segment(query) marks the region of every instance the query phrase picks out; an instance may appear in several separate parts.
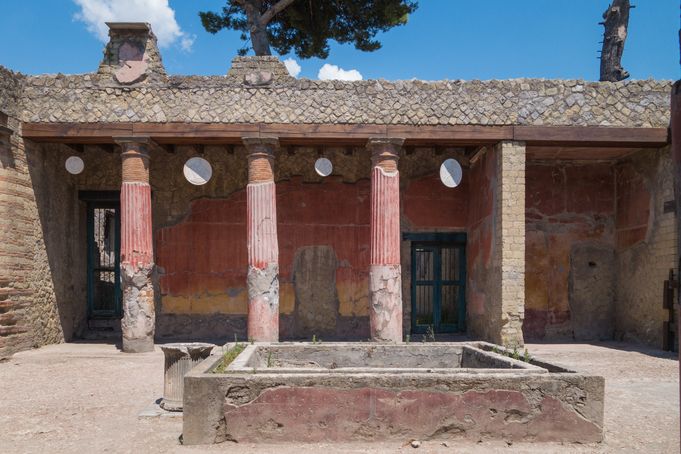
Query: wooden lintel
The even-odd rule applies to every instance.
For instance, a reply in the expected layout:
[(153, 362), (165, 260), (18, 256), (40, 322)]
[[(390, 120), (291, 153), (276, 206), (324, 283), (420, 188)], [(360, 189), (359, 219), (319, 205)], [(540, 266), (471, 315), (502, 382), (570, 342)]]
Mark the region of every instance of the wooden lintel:
[(630, 147), (660, 147), (669, 143), (668, 128), (633, 128), (586, 126), (496, 126), (462, 125), (425, 126), (411, 125), (336, 124), (259, 124), (184, 123), (23, 123), (22, 132), (24, 138), (42, 142), (80, 143), (84, 144), (113, 143), (113, 137), (127, 137), (146, 136), (160, 144), (207, 144), (225, 145), (241, 143), (241, 137), (257, 135), (278, 136), (282, 145), (360, 145), (370, 138), (381, 137), (399, 137), (405, 139), (405, 146), (477, 146), (491, 144), (504, 140), (524, 141), (529, 145), (557, 146)]
[(563, 145), (586, 146), (606, 146), (655, 147), (663, 146), (670, 142), (668, 128), (636, 128), (614, 127), (582, 126), (514, 126), (513, 139), (517, 141), (523, 141), (531, 145)]

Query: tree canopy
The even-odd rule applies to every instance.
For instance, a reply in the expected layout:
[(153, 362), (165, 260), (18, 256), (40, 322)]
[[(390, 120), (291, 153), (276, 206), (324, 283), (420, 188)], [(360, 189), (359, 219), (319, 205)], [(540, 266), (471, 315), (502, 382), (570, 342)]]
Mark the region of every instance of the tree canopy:
[(213, 34), (223, 29), (241, 30), (241, 39), (246, 43), (238, 54), (245, 55), (251, 46), (257, 55), (271, 55), (271, 47), (284, 56), (292, 51), (300, 58), (327, 58), (329, 53), (329, 40), (334, 40), (340, 43), (352, 43), (358, 49), (364, 51), (374, 51), (380, 48), (381, 44), (375, 37), (377, 33), (406, 23), (409, 15), (419, 7), (416, 1), (408, 0), (229, 0), (221, 12), (199, 12), (204, 29)]

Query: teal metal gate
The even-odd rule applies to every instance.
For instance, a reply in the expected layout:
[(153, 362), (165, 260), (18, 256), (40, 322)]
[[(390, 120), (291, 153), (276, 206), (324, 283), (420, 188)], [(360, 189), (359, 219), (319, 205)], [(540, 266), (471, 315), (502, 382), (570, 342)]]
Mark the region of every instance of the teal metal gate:
[(465, 255), (466, 233), (447, 234), (443, 233), (417, 234), (404, 234), (405, 239), (411, 240), (411, 277), (412, 333), (424, 333), (431, 329), (435, 333), (448, 333), (465, 331), (465, 303), (466, 259)]
[(94, 198), (87, 200), (87, 285), (88, 318), (118, 318), (122, 315), (120, 275), (120, 210), (118, 198), (118, 193), (110, 193), (86, 193)]

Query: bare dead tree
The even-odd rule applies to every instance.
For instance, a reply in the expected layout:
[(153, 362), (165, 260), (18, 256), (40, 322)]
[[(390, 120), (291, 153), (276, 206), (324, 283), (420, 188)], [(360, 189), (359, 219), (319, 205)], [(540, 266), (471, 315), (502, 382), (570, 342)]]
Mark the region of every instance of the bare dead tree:
[(613, 0), (604, 13), (603, 16), (604, 21), (599, 24), (604, 25), (604, 34), (603, 45), (601, 54), (600, 77), (600, 81), (618, 81), (623, 80), (629, 77), (629, 73), (622, 67), (621, 60), (627, 35), (630, 9), (631, 9), (630, 0)]

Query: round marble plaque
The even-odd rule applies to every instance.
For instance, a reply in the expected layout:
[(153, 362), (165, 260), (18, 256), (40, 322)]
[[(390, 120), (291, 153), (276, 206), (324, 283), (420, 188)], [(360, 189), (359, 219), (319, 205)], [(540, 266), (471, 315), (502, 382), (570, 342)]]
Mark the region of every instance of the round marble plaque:
[(207, 183), (212, 176), (212, 167), (208, 161), (199, 157), (193, 157), (186, 161), (183, 171), (185, 177), (192, 185), (203, 185)]
[(326, 177), (332, 174), (333, 166), (330, 160), (326, 158), (318, 158), (315, 163), (315, 170), (317, 174), (323, 177)]
[(450, 158), (443, 162), (440, 168), (440, 178), (443, 184), (448, 187), (451, 188), (457, 187), (461, 182), (462, 178), (462, 168), (458, 161)]
[(81, 173), (84, 169), (84, 162), (81, 157), (75, 156), (70, 156), (65, 162), (65, 167), (67, 171), (71, 174), (76, 175)]

